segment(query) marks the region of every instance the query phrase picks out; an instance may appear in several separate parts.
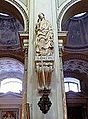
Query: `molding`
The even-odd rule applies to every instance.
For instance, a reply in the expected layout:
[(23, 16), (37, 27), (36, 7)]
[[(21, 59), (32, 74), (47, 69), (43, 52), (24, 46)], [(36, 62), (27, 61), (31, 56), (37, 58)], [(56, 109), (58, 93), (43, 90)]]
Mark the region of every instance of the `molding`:
[(6, 111), (10, 110), (10, 107), (12, 111), (17, 110), (18, 107), (18, 110), (21, 106), (21, 104), (0, 104), (0, 111), (2, 108), (3, 111), (6, 110), (4, 111), (8, 110)]
[(74, 52), (76, 53), (72, 53), (64, 52), (63, 55), (63, 61), (66, 61), (70, 59), (75, 59), (82, 60), (88, 62), (88, 55), (84, 54), (81, 53), (83, 52), (79, 53)]
[(29, 33), (25, 32), (19, 32), (21, 38), (22, 37), (29, 37)]

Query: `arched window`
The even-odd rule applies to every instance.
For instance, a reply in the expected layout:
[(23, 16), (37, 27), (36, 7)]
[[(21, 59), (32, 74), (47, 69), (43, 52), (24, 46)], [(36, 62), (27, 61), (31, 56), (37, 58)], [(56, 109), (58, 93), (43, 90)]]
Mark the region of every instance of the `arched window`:
[(80, 92), (81, 91), (80, 88), (80, 81), (79, 80), (75, 78), (67, 77), (68, 78), (64, 78), (65, 90), (65, 92), (72, 91), (76, 92)]
[(1, 85), (0, 92), (5, 93), (10, 91), (11, 92), (20, 93), (21, 90), (22, 92), (22, 81), (20, 79), (14, 78), (7, 78), (1, 81)]
[(73, 16), (75, 17), (80, 17), (86, 14), (86, 12), (82, 12), (84, 13), (80, 13)]

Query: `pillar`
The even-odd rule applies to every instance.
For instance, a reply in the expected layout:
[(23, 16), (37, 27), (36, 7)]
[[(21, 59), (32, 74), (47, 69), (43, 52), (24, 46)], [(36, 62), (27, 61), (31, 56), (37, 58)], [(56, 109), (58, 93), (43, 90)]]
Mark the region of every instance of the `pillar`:
[(27, 103), (27, 84), (28, 76), (27, 78), (28, 74), (28, 46), (29, 34), (24, 32), (20, 32), (19, 35), (20, 33), (20, 46), (22, 51), (23, 49), (24, 57), (24, 75), (22, 85), (22, 112), (21, 119), (30, 119), (30, 112), (29, 103)]
[[(56, 1), (54, 0), (30, 0), (29, 7), (30, 8), (29, 13), (29, 41), (28, 58), (28, 75), (27, 92), (27, 102), (29, 103), (30, 107), (30, 119), (64, 119), (63, 99), (63, 97), (62, 92), (63, 94), (62, 85), (62, 81), (60, 65), (61, 62), (60, 61), (59, 53), (58, 40), (57, 22), (56, 9)], [(48, 113), (44, 114), (43, 114), (38, 106), (38, 103), (41, 97), (41, 96), (38, 92), (38, 86), (37, 84), (38, 82), (35, 71), (35, 51), (34, 47), (35, 37), (35, 26), (38, 19), (38, 15), (39, 13), (43, 13), (48, 21), (51, 23), (53, 29), (54, 39), (54, 70), (52, 76), (51, 83), (50, 88), (51, 86), (51, 91), (49, 95), (49, 97), (51, 101), (52, 104)]]
[(65, 91), (64, 80), (63, 67), (63, 63), (62, 59), (64, 51), (64, 45), (66, 44), (67, 40), (67, 31), (61, 31), (63, 32), (59, 32), (58, 35), (58, 39), (59, 51), (60, 65), (60, 73), (61, 77), (60, 75), (61, 79), (62, 91), (63, 106), (64, 118), (65, 119), (67, 119), (67, 111), (66, 98)]

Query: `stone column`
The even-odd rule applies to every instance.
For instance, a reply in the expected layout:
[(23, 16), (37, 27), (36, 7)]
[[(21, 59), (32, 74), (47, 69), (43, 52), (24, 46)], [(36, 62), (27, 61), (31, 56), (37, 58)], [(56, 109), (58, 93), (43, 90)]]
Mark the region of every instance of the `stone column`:
[[(30, 119), (64, 119), (63, 103), (63, 99), (62, 92), (63, 92), (62, 87), (62, 79), (60, 71), (60, 59), (59, 55), (58, 40), (57, 23), (56, 8), (56, 4), (55, 0), (30, 0), (29, 7), (30, 8), (29, 13), (29, 42), (28, 59), (28, 76), (27, 97), (27, 101), (29, 104), (31, 108), (30, 113), (31, 111), (31, 115)], [(54, 69), (51, 81), (51, 92), (49, 96), (52, 103), (52, 105), (50, 109), (47, 114), (43, 114), (40, 110), (37, 103), (40, 99), (41, 96), (39, 95), (38, 90), (37, 83), (38, 83), (36, 79), (37, 79), (35, 72), (35, 58), (34, 60), (35, 52), (34, 48), (35, 34), (35, 26), (38, 18), (38, 14), (40, 13), (43, 13), (48, 21), (50, 22), (53, 28), (54, 38)]]

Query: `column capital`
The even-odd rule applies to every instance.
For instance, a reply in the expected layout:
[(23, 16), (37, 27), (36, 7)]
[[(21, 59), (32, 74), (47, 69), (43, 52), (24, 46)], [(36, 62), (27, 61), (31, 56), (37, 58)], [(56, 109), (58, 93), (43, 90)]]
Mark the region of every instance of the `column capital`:
[(22, 49), (28, 49), (29, 36), (29, 33), (25, 32), (19, 32), (20, 38), (20, 44)]
[(67, 42), (67, 33), (69, 32), (65, 31), (60, 31), (62, 32), (58, 32), (58, 42), (59, 52), (59, 56), (62, 57), (62, 53), (64, 48), (64, 46)]
[(58, 32), (58, 44), (60, 40), (61, 41), (62, 40), (63, 41), (63, 45), (65, 45), (67, 41), (67, 35), (68, 31), (60, 31), (62, 32)]

